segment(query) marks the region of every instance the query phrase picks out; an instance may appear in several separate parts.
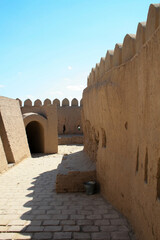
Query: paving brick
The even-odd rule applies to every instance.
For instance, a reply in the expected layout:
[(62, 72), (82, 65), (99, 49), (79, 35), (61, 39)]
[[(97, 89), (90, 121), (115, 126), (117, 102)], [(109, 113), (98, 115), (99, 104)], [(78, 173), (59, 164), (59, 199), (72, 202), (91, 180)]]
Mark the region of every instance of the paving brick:
[(102, 219), (102, 215), (98, 215), (100, 214), (96, 215), (90, 215), (85, 218), (90, 219), (96, 220), (97, 219)]
[(7, 219), (1, 219), (0, 222), (0, 226), (4, 226), (8, 224), (9, 220), (10, 219), (5, 220)]
[(10, 232), (25, 232), (26, 228), (25, 226), (10, 226), (7, 231)]
[(40, 233), (36, 233), (33, 235), (33, 239), (37, 239), (35, 240), (39, 239), (37, 240), (44, 239), (48, 239), (46, 240), (52, 239), (53, 235), (51, 232), (44, 232)]
[(115, 231), (117, 231), (118, 230), (118, 226), (100, 226), (100, 231), (110, 232)]
[(43, 231), (46, 232), (57, 232), (62, 230), (62, 226), (45, 226)]
[(61, 226), (66, 225), (75, 225), (76, 223), (76, 221), (74, 220), (62, 220), (60, 223)]
[(119, 218), (119, 215), (114, 213), (115, 214), (105, 214), (102, 216), (106, 219), (115, 219)]
[(68, 240), (72, 238), (72, 233), (70, 232), (57, 232), (55, 233), (54, 234), (54, 240), (64, 240), (68, 239)]
[(26, 232), (42, 232), (44, 229), (44, 227), (42, 226), (29, 226), (26, 228)]
[(129, 232), (114, 232), (110, 234), (112, 235), (111, 236), (113, 240), (118, 240), (122, 239), (125, 240), (129, 240), (130, 239), (128, 233)]
[(31, 233), (16, 233), (14, 237), (14, 240), (27, 240), (32, 239), (32, 235), (33, 236)]
[(99, 227), (97, 226), (82, 226), (82, 231), (85, 232), (98, 232), (99, 231)]
[(21, 225), (25, 225), (26, 224), (26, 220), (11, 220), (13, 221), (9, 221), (8, 225), (11, 226), (12, 225), (16, 225), (20, 226)]
[(74, 235), (74, 239), (77, 240), (90, 240), (91, 238), (89, 233), (85, 233), (79, 232), (76, 233), (75, 231)]
[(93, 215), (93, 211), (82, 210), (81, 208), (81, 210), (77, 210), (78, 212), (78, 214), (87, 215)]
[(42, 210), (40, 209), (45, 210), (49, 210), (53, 208), (52, 206), (41, 206), (37, 208), (39, 209)]
[(91, 236), (92, 234), (92, 240), (111, 240), (110, 234), (107, 232), (100, 232), (96, 233), (92, 233)]
[(83, 226), (84, 225), (93, 225), (93, 221), (92, 220), (88, 220), (84, 219), (86, 220), (77, 220), (77, 225)]
[(40, 220), (33, 220), (31, 221), (26, 221), (26, 224), (24, 225), (28, 226), (30, 225), (34, 226), (38, 226), (42, 225), (42, 221)]
[(61, 210), (47, 210), (47, 214), (61, 214)]
[(51, 215), (44, 214), (46, 215), (39, 215), (35, 216), (35, 219), (40, 220), (47, 220), (51, 219)]
[(8, 228), (7, 226), (0, 226), (0, 232), (6, 232)]
[(43, 223), (44, 227), (45, 225), (49, 226), (52, 225), (50, 226), (54, 225), (58, 225), (60, 221), (58, 220), (44, 220)]
[(55, 206), (55, 209), (61, 210), (65, 210), (68, 209), (68, 206), (64, 206), (66, 205), (62, 206)]
[(69, 209), (74, 210), (81, 210), (82, 208), (82, 206), (75, 206), (71, 205), (70, 204)]
[(70, 219), (77, 220), (85, 219), (85, 216), (84, 215), (80, 215), (76, 214), (78, 215), (72, 215), (71, 214)]
[(40, 209), (42, 210), (39, 209), (37, 210), (32, 210), (31, 213), (36, 215), (39, 214), (37, 215), (45, 214), (45, 210)]
[(15, 233), (0, 233), (0, 240), (10, 240), (14, 239)]
[(109, 220), (103, 219), (101, 220), (96, 220), (95, 219), (94, 224), (100, 226), (105, 225), (109, 225), (110, 224)]
[(126, 221), (123, 219), (112, 219), (110, 221), (112, 226), (113, 225), (122, 225), (126, 224)]
[(65, 220), (69, 218), (69, 215), (63, 214), (59, 214), (61, 215), (52, 215), (52, 219), (61, 220)]
[(76, 232), (80, 231), (80, 227), (79, 226), (67, 225), (69, 226), (64, 226), (63, 229), (63, 231), (68, 232)]
[(72, 215), (76, 214), (76, 210), (70, 209), (65, 209), (67, 210), (62, 210), (62, 214), (71, 214), (69, 215), (74, 214)]

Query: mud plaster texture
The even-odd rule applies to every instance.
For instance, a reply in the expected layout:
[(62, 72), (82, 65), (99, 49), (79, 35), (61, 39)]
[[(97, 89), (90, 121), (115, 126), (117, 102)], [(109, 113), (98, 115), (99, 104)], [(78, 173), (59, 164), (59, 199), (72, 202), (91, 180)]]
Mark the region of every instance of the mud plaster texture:
[(77, 146), (60, 146), (59, 149), (60, 154), (52, 154), (48, 155), (38, 154), (31, 158), (26, 159), (19, 164), (13, 167), (8, 171), (0, 175), (1, 190), (0, 199), (0, 240), (8, 240), (47, 239), (62, 240), (66, 239), (103, 240), (115, 240), (120, 239), (129, 240), (134, 239), (132, 231), (127, 221), (110, 203), (103, 199), (101, 195), (97, 194), (89, 196), (84, 193), (65, 193), (57, 194), (55, 191), (55, 183), (58, 166), (61, 162), (64, 154), (72, 154), (82, 149)]
[(18, 101), (4, 97), (0, 97), (0, 150), (1, 148), (0, 155), (0, 172), (7, 169), (9, 163), (17, 163), (26, 158), (26, 157), (30, 157), (30, 153), (27, 141), (24, 125), (19, 105)]
[[(103, 59), (92, 71), (88, 79), (88, 87), (83, 91), (84, 145), (84, 149), (96, 163), (97, 177), (101, 187), (101, 191), (104, 197), (108, 200), (129, 218), (140, 240), (156, 240), (160, 239), (160, 96), (159, 92), (160, 86), (160, 26), (160, 4), (150, 6), (146, 24), (138, 24), (137, 36), (126, 36), (123, 45), (116, 45), (115, 51), (111, 54), (109, 60)], [(109, 61), (106, 66), (104, 61)], [(128, 43), (130, 47), (126, 47)]]

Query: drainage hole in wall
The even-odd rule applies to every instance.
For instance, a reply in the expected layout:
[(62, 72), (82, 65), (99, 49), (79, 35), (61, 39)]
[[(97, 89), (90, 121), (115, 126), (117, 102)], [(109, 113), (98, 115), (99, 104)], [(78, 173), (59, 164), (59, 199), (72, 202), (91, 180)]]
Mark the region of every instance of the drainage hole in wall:
[(81, 129), (80, 125), (77, 126), (78, 131), (82, 130)]

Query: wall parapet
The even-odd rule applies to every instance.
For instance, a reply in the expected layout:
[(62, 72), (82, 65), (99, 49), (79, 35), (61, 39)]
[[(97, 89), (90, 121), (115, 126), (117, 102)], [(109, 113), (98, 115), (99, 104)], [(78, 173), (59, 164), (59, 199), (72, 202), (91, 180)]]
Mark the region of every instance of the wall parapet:
[(108, 50), (106, 54), (105, 58), (101, 58), (99, 63), (96, 64), (95, 68), (92, 68), (87, 80), (87, 87), (93, 86), (95, 84), (104, 80), (104, 75), (105, 77), (106, 72), (110, 71), (113, 67), (117, 67), (129, 61), (140, 51), (142, 47), (152, 36), (160, 24), (160, 4), (151, 4), (148, 11), (147, 20), (146, 22), (140, 22), (137, 27), (137, 31), (136, 34), (128, 34), (124, 37), (123, 44), (116, 44), (114, 50)]
[(58, 99), (57, 98), (52, 101), (49, 99), (48, 98), (43, 101), (43, 104), (42, 101), (40, 99), (36, 99), (33, 104), (32, 99), (26, 99), (23, 104), (22, 99), (17, 98), (16, 100), (20, 102), (19, 103), (20, 107), (39, 107), (51, 105), (57, 105), (57, 107), (82, 107), (83, 103), (82, 102), (82, 98), (79, 102), (76, 98), (74, 98), (70, 101), (66, 98), (61, 101)]

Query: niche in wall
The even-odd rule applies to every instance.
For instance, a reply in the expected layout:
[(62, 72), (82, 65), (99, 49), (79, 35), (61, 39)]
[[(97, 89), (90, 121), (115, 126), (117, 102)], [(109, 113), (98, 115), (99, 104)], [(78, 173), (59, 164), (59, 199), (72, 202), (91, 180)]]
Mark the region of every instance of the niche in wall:
[(136, 172), (138, 172), (139, 168), (139, 145), (137, 149), (137, 153), (136, 166)]
[(157, 199), (159, 199), (160, 201), (160, 157), (158, 161), (157, 175)]
[(145, 162), (144, 169), (144, 179), (145, 183), (148, 183), (148, 149), (146, 148)]
[(102, 127), (101, 131), (102, 135), (102, 147), (105, 148), (106, 148), (106, 134), (104, 129)]

